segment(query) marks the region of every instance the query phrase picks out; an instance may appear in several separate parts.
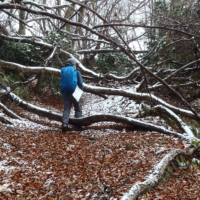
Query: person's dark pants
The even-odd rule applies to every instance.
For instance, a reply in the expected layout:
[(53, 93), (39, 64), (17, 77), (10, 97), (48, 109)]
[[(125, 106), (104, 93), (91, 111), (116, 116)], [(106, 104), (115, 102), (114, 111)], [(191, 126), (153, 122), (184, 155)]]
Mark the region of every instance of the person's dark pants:
[(81, 118), (82, 116), (82, 105), (81, 98), (79, 102), (76, 101), (72, 95), (71, 97), (67, 97), (63, 99), (64, 101), (64, 108), (63, 112), (62, 125), (65, 126), (63, 125), (68, 125), (69, 118), (72, 104), (73, 103), (75, 111), (75, 118)]

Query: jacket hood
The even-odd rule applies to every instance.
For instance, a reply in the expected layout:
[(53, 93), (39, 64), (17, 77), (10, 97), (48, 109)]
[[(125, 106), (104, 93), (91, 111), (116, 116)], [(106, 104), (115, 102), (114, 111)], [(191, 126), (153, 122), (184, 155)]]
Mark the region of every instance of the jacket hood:
[(73, 58), (69, 58), (65, 64), (66, 68), (68, 66), (74, 66), (75, 68), (76, 64), (76, 60)]

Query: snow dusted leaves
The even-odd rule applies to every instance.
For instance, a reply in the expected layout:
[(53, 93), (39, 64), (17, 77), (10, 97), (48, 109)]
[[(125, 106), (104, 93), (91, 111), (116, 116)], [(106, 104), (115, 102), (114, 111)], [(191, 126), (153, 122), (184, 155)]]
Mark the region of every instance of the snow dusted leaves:
[[(8, 177), (3, 169), (1, 172), (2, 181), (0, 185), (9, 184), (8, 191), (0, 191), (5, 198), (13, 198), (14, 196), (20, 198), (35, 198), (35, 194), (39, 198), (43, 199), (60, 197), (68, 199), (83, 199), (87, 197), (94, 198), (102, 196), (119, 199), (137, 180), (143, 181), (151, 173), (153, 166), (169, 152), (176, 147), (185, 148), (181, 141), (175, 140), (173, 136), (165, 136), (158, 133), (146, 132), (129, 132), (122, 128), (122, 131), (102, 129), (103, 130), (96, 130), (92, 128), (81, 132), (72, 131), (67, 134), (61, 134), (61, 132), (53, 130), (35, 130), (36, 134), (26, 130), (18, 132), (3, 128), (1, 128), (0, 138), (4, 139), (6, 136), (11, 143), (16, 145), (19, 149), (11, 145), (9, 149), (3, 148), (2, 152), (3, 158), (7, 160), (6, 167), (12, 167)], [(133, 148), (129, 151), (125, 148), (127, 143), (133, 143)], [(105, 186), (108, 187), (104, 192)]]
[[(20, 198), (36, 198), (46, 199), (50, 198), (75, 199), (93, 199), (102, 197), (106, 197), (112, 199), (119, 199), (138, 181), (143, 182), (152, 172), (155, 165), (159, 163), (166, 154), (177, 148), (181, 149), (185, 149), (185, 141), (177, 139), (171, 135), (166, 136), (162, 134), (153, 132), (130, 131), (130, 126), (108, 122), (98, 122), (94, 126), (90, 126), (80, 132), (76, 129), (71, 127), (70, 131), (66, 134), (61, 134), (61, 123), (46, 119), (29, 113), (28, 116), (32, 121), (43, 124), (37, 127), (35, 123), (25, 122), (26, 126), (18, 120), (12, 120), (16, 129), (1, 128), (0, 138), (11, 146), (11, 148), (3, 150), (4, 155), (3, 159), (7, 159), (9, 166), (14, 167), (8, 176), (4, 176), (5, 171), (0, 172), (4, 178), (1, 184), (5, 188), (5, 184), (9, 184), (7, 190), (2, 190), (1, 195), (7, 198), (13, 198), (14, 196)], [(133, 113), (138, 106), (130, 103), (128, 98), (118, 97), (113, 96), (102, 102), (94, 95), (88, 100), (88, 94), (84, 100), (84, 115), (96, 114), (102, 112), (118, 114), (127, 112), (123, 106), (125, 102)], [(43, 105), (43, 109), (52, 107), (54, 112), (62, 112), (62, 104), (58, 99), (54, 98), (44, 97), (42, 102), (32, 102), (38, 106)], [(23, 117), (28, 114), (17, 107), (16, 113)], [(127, 144), (132, 144), (132, 146), (128, 151), (126, 148)], [(114, 111), (114, 105), (118, 108)], [(74, 116), (72, 111), (71, 116)]]

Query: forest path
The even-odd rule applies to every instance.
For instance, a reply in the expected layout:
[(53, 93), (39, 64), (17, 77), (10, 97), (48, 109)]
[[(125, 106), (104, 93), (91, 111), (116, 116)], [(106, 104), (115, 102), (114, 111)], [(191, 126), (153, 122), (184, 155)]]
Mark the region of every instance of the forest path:
[[(143, 181), (151, 174), (155, 167), (166, 154), (176, 149), (183, 149), (188, 151), (188, 141), (181, 140), (172, 136), (168, 136), (156, 132), (132, 130), (126, 125), (109, 122), (100, 122), (79, 130), (71, 126), (69, 131), (65, 134), (61, 132), (61, 123), (23, 111), (21, 108), (17, 108), (18, 115), (27, 117), (34, 122), (26, 121), (12, 120), (15, 126), (9, 126), (1, 125), (0, 141), (1, 151), (0, 171), (1, 175), (0, 188), (0, 193), (3, 199), (16, 199), (14, 198), (36, 199), (121, 199), (124, 193), (128, 192), (131, 187), (138, 181)], [(195, 198), (198, 199), (197, 186), (200, 182), (198, 173), (200, 172), (199, 165), (196, 164), (193, 170), (182, 168), (175, 173), (170, 180), (163, 185), (159, 186), (150, 193), (145, 194), (141, 199), (179, 199), (179, 197), (185, 195), (183, 199)], [(83, 112), (84, 116), (102, 113), (107, 113), (133, 115), (137, 112), (138, 105), (125, 98), (119, 97), (110, 97), (106, 100), (94, 95), (85, 94), (83, 97)], [(63, 106), (62, 99), (51, 96), (46, 96), (31, 103), (62, 113)], [(157, 123), (164, 124), (162, 120), (148, 119)], [(73, 116), (73, 109), (70, 115)]]

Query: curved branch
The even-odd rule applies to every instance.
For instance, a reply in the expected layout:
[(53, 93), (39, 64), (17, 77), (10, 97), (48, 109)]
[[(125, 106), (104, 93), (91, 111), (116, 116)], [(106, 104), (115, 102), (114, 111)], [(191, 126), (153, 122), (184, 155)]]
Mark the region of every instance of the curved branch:
[[(200, 118), (200, 116), (186, 100), (172, 88), (163, 80), (160, 78), (155, 74), (148, 69), (141, 63), (137, 60), (135, 56), (130, 53), (121, 45), (115, 41), (97, 32), (85, 25), (80, 23), (73, 22), (61, 17), (57, 16), (53, 14), (41, 11), (40, 12), (32, 10), (32, 9), (25, 8), (21, 6), (14, 6), (6, 3), (4, 4), (0, 4), (0, 10), (2, 5), (6, 6), (4, 7), (19, 9), (27, 11), (32, 13), (50, 16), (51, 17), (68, 23), (75, 26), (79, 26), (102, 38), (110, 42), (114, 45), (118, 47), (130, 58), (135, 61), (137, 65), (148, 73), (149, 75), (153, 77), (157, 80), (162, 84), (175, 95), (183, 102), (187, 105), (187, 106), (194, 114), (198, 118)], [(111, 78), (119, 80), (121, 79), (125, 80), (129, 79), (135, 73), (134, 69), (127, 77), (126, 75), (126, 79), (123, 78), (125, 77), (119, 77), (119, 78), (113, 75), (108, 74), (108, 78)], [(93, 71), (87, 70), (83, 67), (80, 62), (78, 62), (79, 66), (82, 66), (82, 67), (85, 71), (89, 71), (91, 73), (95, 74)], [(71, 55), (70, 57), (75, 57)], [(117, 29), (116, 32), (118, 33)]]
[(199, 119), (199, 117), (195, 116), (191, 111), (179, 108), (171, 105), (159, 98), (154, 95), (148, 93), (144, 93), (130, 92), (125, 90), (108, 88), (99, 87), (91, 86), (84, 84), (84, 90), (87, 92), (94, 93), (92, 94), (97, 94), (102, 93), (100, 94), (117, 95), (127, 97), (131, 98), (130, 99), (142, 101), (150, 101), (150, 100), (157, 104), (160, 104), (170, 109), (176, 113), (191, 118), (195, 119)]
[[(165, 127), (155, 125), (150, 123), (144, 122), (134, 119), (128, 117), (109, 115), (94, 115), (88, 117), (80, 118), (76, 119), (72, 118), (69, 119), (69, 124), (83, 126), (87, 126), (97, 122), (107, 121), (121, 123), (127, 124), (131, 126), (148, 130), (155, 131), (169, 135), (173, 134), (175, 136), (183, 139), (187, 139), (187, 137), (180, 133), (175, 132), (164, 128)], [(29, 103), (27, 103), (18, 97), (13, 93), (10, 93), (7, 95), (10, 100), (13, 101), (17, 102), (19, 106), (26, 110), (39, 115), (44, 116), (50, 119), (61, 122), (62, 120), (62, 115), (59, 114), (52, 111), (41, 108), (37, 106), (35, 106)]]
[[(93, 29), (95, 29), (105, 27), (111, 27), (116, 26), (120, 27), (122, 26), (127, 27), (142, 28), (157, 29), (161, 29), (175, 31), (192, 37), (200, 38), (200, 36), (186, 32), (178, 29), (172, 28), (171, 27), (173, 27), (173, 25), (158, 26), (151, 26), (143, 24), (142, 25), (138, 24), (125, 24), (117, 23), (119, 24), (115, 23), (117, 24), (106, 24), (94, 26)], [(170, 27), (168, 26), (172, 26)]]
[(13, 18), (27, 26), (31, 28), (34, 26), (30, 26), (25, 22), (27, 21), (22, 20), (11, 13), (6, 11), (7, 10), (2, 9), (2, 11), (8, 15), (12, 16)]
[(13, 124), (13, 123), (5, 118), (6, 117), (0, 116), (0, 120), (2, 123), (9, 124)]
[(163, 80), (165, 80), (165, 81), (176, 75), (176, 74), (189, 67), (194, 64), (196, 64), (200, 62), (200, 59), (193, 61), (183, 66), (175, 71)]
[[(170, 85), (170, 87), (175, 88), (183, 87), (188, 86), (196, 85), (200, 83), (200, 79), (199, 81), (191, 82), (190, 82), (183, 84)], [(163, 87), (165, 87), (163, 85), (159, 84), (160, 85), (151, 86), (153, 87), (148, 87), (148, 90), (152, 91), (153, 90)]]
[[(156, 104), (160, 104), (174, 111), (175, 113), (180, 114), (184, 116), (196, 119), (200, 119), (199, 116), (194, 115), (191, 111), (190, 111), (173, 106), (169, 104), (155, 96), (151, 94), (151, 95), (147, 93), (141, 93), (126, 91), (127, 90), (116, 89), (101, 87), (91, 86), (87, 84), (84, 84), (84, 90), (87, 92), (94, 94), (100, 94), (117, 95), (121, 96), (128, 97), (131, 99), (143, 101), (150, 101), (150, 100), (156, 103)], [(0, 60), (0, 68), (11, 69), (12, 69), (23, 72), (35, 74), (36, 73), (41, 73), (52, 74), (56, 76), (61, 76), (61, 74), (60, 70), (54, 68), (48, 67), (26, 67), (22, 65), (9, 62), (7, 62)]]
[[(79, 50), (76, 52), (80, 54), (95, 53), (120, 53), (121, 51), (122, 50), (112, 49), (101, 49), (93, 50), (89, 50), (85, 49), (87, 50)], [(141, 51), (143, 50), (139, 51), (131, 51), (135, 54), (138, 54), (147, 53), (147, 51)]]
[(61, 5), (49, 6), (45, 4), (42, 4), (36, 3), (32, 1), (23, 1), (22, 3), (26, 5), (27, 4), (33, 5), (34, 6), (42, 10), (46, 9), (51, 10), (56, 9), (54, 10), (61, 8), (69, 7), (72, 8), (69, 4)]
[(46, 65), (54, 56), (57, 50), (58, 46), (56, 44), (55, 47), (54, 47), (52, 52), (50, 56), (46, 59), (44, 60), (45, 62), (45, 67)]
[[(98, 74), (94, 72), (93, 71), (88, 69), (82, 65), (82, 63), (77, 60), (73, 55), (68, 52), (61, 49), (60, 50), (60, 51), (70, 57), (75, 59), (77, 63), (77, 64), (81, 70), (85, 73), (90, 75), (100, 80), (105, 78), (112, 79), (120, 81), (127, 80), (131, 79), (139, 69), (139, 67), (135, 69), (129, 74), (128, 75), (123, 77), (119, 77), (115, 75), (111, 74), (106, 75)], [(40, 41), (35, 41), (34, 39), (30, 38), (31, 39), (27, 38), (11, 37), (3, 35), (0, 35), (0, 38), (3, 39), (10, 41), (16, 42), (27, 43), (39, 46), (44, 48), (44, 47), (51, 50), (53, 49), (53, 46), (44, 42)], [(1, 63), (6, 61), (4, 61), (0, 60)], [(8, 61), (7, 63), (9, 63)], [(11, 64), (13, 64), (12, 62)]]
[(5, 69), (9, 69), (14, 70), (18, 72), (33, 74), (38, 74), (43, 73), (48, 74), (52, 74), (56, 76), (61, 76), (61, 74), (60, 70), (50, 67), (27, 67), (23, 65), (15, 63), (5, 61), (1, 60), (0, 61), (0, 68)]
[(174, 162), (177, 156), (182, 155), (186, 156), (190, 156), (194, 153), (196, 149), (195, 148), (191, 148), (193, 149), (190, 149), (189, 153), (183, 150), (179, 149), (174, 150), (172, 151), (163, 158), (156, 166), (152, 174), (150, 174), (148, 178), (143, 182), (138, 182), (132, 186), (128, 193), (124, 194), (124, 195), (121, 200), (136, 200), (140, 195), (144, 193), (148, 190), (151, 189), (156, 186), (163, 177), (170, 163)]
[(157, 110), (161, 112), (158, 113), (165, 113), (175, 121), (181, 130), (185, 132), (185, 134), (187, 134), (190, 138), (195, 139), (193, 138), (197, 139), (196, 138), (193, 133), (187, 125), (187, 124), (184, 123), (174, 112), (163, 106), (159, 105), (158, 105), (154, 107), (153, 106), (153, 110)]
[(5, 104), (0, 103), (0, 108), (3, 109), (3, 110), (5, 113), (6, 114), (10, 117), (12, 117), (12, 118), (21, 120), (23, 119), (9, 109), (4, 105)]
[(105, 22), (107, 21), (99, 14), (95, 11), (84, 4), (81, 3), (76, 1), (70, 0), (65, 0), (67, 1), (78, 5), (81, 6), (81, 7), (91, 11), (92, 12), (98, 17), (100, 17), (98, 18)]

